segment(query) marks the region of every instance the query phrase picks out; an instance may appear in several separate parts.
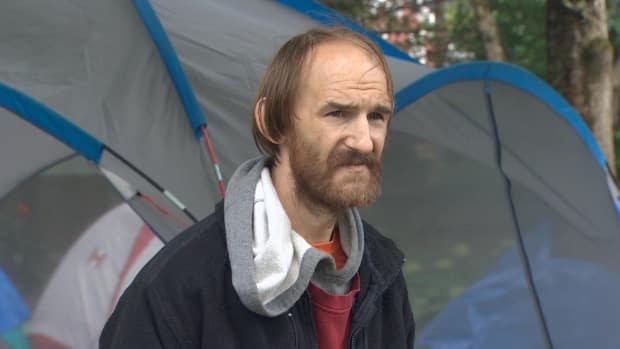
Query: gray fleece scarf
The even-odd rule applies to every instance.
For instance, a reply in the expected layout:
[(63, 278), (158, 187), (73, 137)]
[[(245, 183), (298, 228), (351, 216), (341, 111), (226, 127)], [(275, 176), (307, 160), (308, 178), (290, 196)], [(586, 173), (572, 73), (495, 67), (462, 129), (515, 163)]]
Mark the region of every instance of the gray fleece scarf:
[(243, 304), (252, 311), (264, 316), (275, 317), (289, 310), (303, 294), (310, 282), (328, 292), (335, 294), (342, 294), (349, 291), (351, 280), (357, 272), (363, 255), (363, 228), (361, 219), (356, 209), (350, 209), (337, 220), (343, 248), (348, 256), (345, 266), (337, 271), (333, 258), (327, 254), (312, 247), (290, 228), (290, 222), (284, 212), (272, 186), (268, 170), (263, 172), (267, 159), (262, 157), (244, 162), (236, 171), (229, 182), (224, 202), (226, 238), (232, 274), (232, 283)]

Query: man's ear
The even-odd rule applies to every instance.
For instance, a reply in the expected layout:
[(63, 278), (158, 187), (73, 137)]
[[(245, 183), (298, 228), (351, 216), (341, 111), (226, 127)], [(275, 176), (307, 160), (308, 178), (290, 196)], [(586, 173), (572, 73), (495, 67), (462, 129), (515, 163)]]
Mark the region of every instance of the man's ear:
[(254, 117), (256, 125), (259, 131), (262, 135), (264, 137), (269, 141), (274, 144), (281, 144), (280, 140), (276, 140), (269, 132), (268, 128), (266, 126), (266, 120), (265, 105), (266, 97), (261, 97), (257, 102), (254, 107)]

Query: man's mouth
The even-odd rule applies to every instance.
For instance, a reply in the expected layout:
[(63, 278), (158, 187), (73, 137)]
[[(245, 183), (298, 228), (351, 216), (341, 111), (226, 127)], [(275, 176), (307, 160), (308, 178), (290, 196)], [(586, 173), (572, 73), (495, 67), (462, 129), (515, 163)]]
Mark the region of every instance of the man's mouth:
[(369, 170), (369, 166), (367, 164), (363, 163), (348, 163), (350, 164), (345, 164), (340, 166), (341, 168), (345, 168), (347, 169), (356, 171)]
[(375, 160), (368, 154), (363, 154), (358, 152), (352, 151), (342, 152), (338, 153), (331, 159), (333, 164), (333, 168), (347, 168), (347, 169), (360, 171), (364, 169), (369, 170), (373, 169), (375, 166)]

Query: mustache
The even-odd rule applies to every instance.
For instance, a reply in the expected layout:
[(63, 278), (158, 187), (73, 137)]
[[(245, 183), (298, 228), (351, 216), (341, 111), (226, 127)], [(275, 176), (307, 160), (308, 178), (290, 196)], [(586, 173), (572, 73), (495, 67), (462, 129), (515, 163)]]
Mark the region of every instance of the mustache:
[(332, 167), (349, 166), (364, 165), (371, 169), (381, 168), (380, 160), (374, 154), (370, 153), (363, 153), (353, 149), (341, 149), (332, 153), (330, 156), (329, 162)]

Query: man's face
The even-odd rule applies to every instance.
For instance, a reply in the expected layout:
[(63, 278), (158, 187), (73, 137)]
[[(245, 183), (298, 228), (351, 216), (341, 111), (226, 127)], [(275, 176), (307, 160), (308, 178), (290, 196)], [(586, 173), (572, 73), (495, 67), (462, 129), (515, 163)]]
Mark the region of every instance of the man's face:
[(290, 167), (294, 178), (296, 192), (299, 198), (314, 206), (337, 210), (345, 208), (370, 204), (379, 196), (382, 171), (382, 154), (389, 122), (392, 112), (391, 99), (387, 91), (386, 77), (380, 65), (364, 50), (355, 44), (345, 41), (322, 43), (311, 53), (302, 72), (301, 83), (295, 107), (295, 117), (292, 131), (287, 135), (281, 150), (288, 154)]

